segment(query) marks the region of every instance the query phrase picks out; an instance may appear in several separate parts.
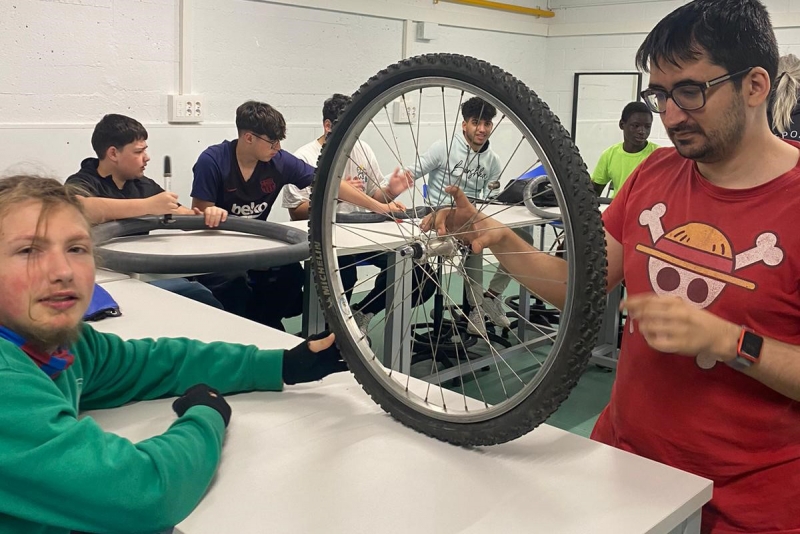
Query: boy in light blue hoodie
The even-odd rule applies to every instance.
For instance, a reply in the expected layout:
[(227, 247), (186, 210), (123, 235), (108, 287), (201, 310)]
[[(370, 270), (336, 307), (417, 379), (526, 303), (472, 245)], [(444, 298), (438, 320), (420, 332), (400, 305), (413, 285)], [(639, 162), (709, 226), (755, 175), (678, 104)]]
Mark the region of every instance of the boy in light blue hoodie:
[[(427, 174), (427, 203), (435, 208), (450, 204), (452, 197), (443, 190), (449, 185), (458, 185), (468, 197), (482, 199), (488, 196), (490, 182), (498, 180), (502, 171), (501, 159), (490, 148), (489, 140), (493, 127), (493, 120), (497, 112), (494, 106), (478, 97), (472, 97), (462, 104), (462, 135), (455, 135), (448, 141), (439, 140), (421, 155), (413, 168), (409, 168), (415, 180)], [(486, 336), (485, 316), (497, 326), (508, 328), (510, 324), (499, 298), (510, 282), (510, 276), (500, 267), (492, 279), (487, 292), (474, 279), (468, 278), (467, 299), (472, 308), (468, 321), (468, 333)], [(469, 254), (465, 262), (466, 272), (476, 272), (482, 269), (482, 257)]]

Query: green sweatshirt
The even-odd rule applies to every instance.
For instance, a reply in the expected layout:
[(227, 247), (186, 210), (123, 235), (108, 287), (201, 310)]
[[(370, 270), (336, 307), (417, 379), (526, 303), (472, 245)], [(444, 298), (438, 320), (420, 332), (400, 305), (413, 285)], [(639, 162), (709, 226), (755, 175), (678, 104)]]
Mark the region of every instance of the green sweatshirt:
[(206, 343), (185, 339), (133, 340), (125, 341), (114, 335), (98, 333), (86, 324), (73, 350), (76, 362), (53, 381), (24, 353), (12, 343), (0, 338), (0, 533), (66, 534), (71, 530), (106, 533), (132, 533), (155, 532), (175, 525), (189, 515), (206, 492), (220, 459), (225, 430), (222, 417), (213, 409), (202, 405), (190, 409), (161, 435), (136, 443), (102, 430), (92, 418), (77, 419), (80, 410), (113, 408), (132, 401), (177, 396), (196, 383), (207, 383), (224, 393), (282, 389), (282, 350), (262, 351), (255, 347), (222, 343)]

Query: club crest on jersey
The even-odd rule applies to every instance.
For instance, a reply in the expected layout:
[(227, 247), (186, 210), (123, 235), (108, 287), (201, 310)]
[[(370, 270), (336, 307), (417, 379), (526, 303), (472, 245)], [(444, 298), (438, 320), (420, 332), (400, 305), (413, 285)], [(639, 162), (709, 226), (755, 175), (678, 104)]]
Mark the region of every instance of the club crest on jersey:
[(260, 181), (260, 187), (262, 191), (266, 194), (272, 194), (276, 188), (276, 184), (272, 178), (267, 178)]

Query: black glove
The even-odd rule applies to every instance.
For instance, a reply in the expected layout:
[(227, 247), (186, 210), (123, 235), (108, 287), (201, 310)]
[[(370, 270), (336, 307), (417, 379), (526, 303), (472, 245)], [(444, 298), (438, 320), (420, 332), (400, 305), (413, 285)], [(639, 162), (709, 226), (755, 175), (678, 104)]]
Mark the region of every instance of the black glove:
[(341, 355), (335, 343), (323, 351), (315, 353), (309, 347), (309, 341), (323, 339), (329, 336), (329, 332), (324, 332), (309, 336), (308, 340), (295, 347), (284, 352), (282, 375), (284, 383), (289, 385), (320, 380), (330, 374), (348, 370), (347, 364), (342, 360)]
[(183, 416), (188, 409), (194, 406), (204, 405), (212, 408), (219, 412), (224, 421), (225, 427), (227, 427), (231, 418), (232, 410), (219, 391), (205, 384), (197, 384), (188, 389), (183, 395), (175, 400), (172, 406), (174, 410), (179, 417)]

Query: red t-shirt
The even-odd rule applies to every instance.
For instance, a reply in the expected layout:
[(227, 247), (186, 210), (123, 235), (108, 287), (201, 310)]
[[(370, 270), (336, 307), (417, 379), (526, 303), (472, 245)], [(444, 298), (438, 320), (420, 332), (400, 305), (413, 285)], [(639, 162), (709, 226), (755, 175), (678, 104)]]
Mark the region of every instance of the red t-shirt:
[[(653, 293), (677, 295), (735, 324), (747, 325), (761, 335), (800, 346), (800, 166), (761, 186), (744, 190), (728, 190), (710, 184), (699, 173), (695, 164), (679, 155), (673, 147), (657, 150), (636, 169), (604, 214), (605, 229), (624, 246), (624, 276), (629, 294)], [(661, 353), (650, 348), (632, 320), (625, 326), (617, 372), (610, 403), (601, 414), (591, 438), (713, 480), (714, 497), (703, 513), (703, 532), (800, 534), (800, 404), (720, 362), (711, 371), (698, 368), (693, 358)]]

